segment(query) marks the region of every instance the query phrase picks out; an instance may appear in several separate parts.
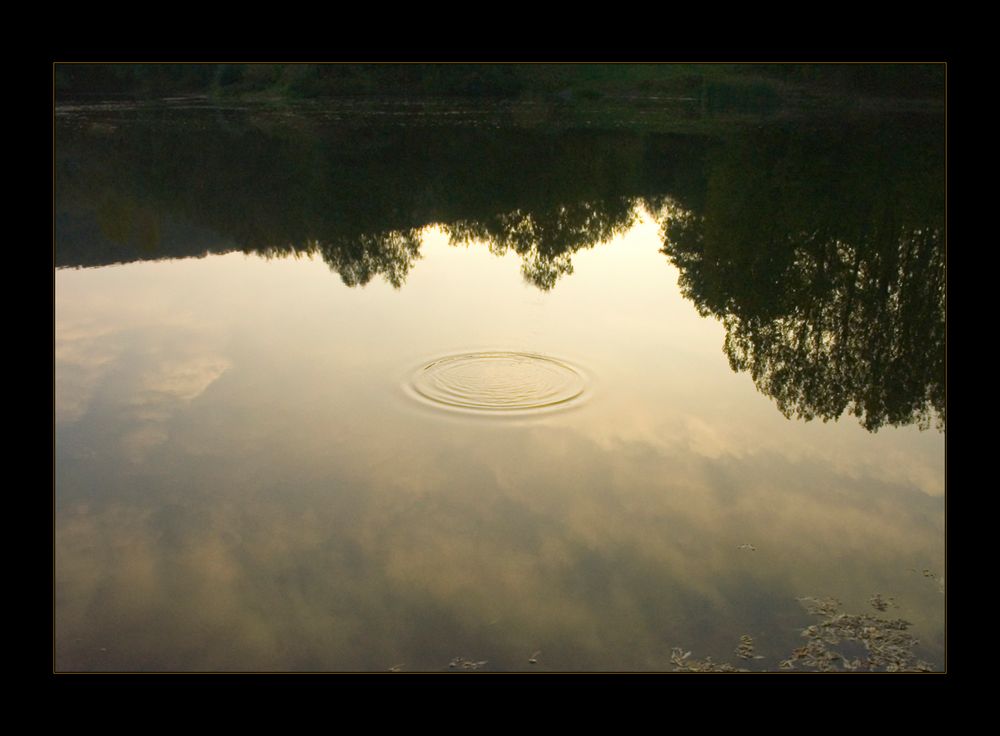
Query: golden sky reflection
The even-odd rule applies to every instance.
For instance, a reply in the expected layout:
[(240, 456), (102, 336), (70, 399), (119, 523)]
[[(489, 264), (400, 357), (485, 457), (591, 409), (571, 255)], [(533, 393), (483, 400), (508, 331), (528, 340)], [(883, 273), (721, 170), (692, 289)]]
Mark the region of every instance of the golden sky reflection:
[[(445, 669), (454, 656), (490, 661), (490, 669), (668, 670), (671, 645), (730, 662), (741, 634), (750, 633), (771, 667), (797, 644), (796, 628), (810, 623), (794, 597), (833, 595), (860, 613), (874, 592), (893, 596), (934, 662), (942, 657), (944, 597), (922, 569), (943, 573), (943, 435), (907, 428), (868, 433), (849, 417), (834, 423), (788, 421), (725, 361), (720, 324), (700, 317), (676, 290), (676, 273), (658, 251), (657, 226), (646, 219), (619, 240), (574, 255), (574, 273), (545, 294), (522, 282), (516, 256), (496, 257), (477, 245), (450, 247), (439, 229), (425, 230), (421, 259), (400, 291), (378, 281), (350, 290), (319, 260), (266, 261), (241, 255), (56, 273), (56, 578), (57, 668), (63, 670), (328, 670)], [(407, 371), (429, 357), (476, 349), (530, 350), (575, 361), (591, 376), (588, 400), (573, 410), (501, 422), (429, 411), (399, 389)]]

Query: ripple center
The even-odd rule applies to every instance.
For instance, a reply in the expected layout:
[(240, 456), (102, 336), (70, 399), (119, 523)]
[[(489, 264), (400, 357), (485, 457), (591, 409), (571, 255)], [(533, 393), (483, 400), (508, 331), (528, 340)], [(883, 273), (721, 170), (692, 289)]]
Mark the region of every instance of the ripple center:
[(533, 353), (508, 351), (490, 351), (455, 354), (442, 357), (421, 366), (412, 376), (409, 386), (418, 398), (444, 408), (478, 412), (502, 412), (506, 413), (539, 411), (566, 405), (580, 398), (586, 389), (586, 380), (581, 370), (566, 361), (552, 357)]

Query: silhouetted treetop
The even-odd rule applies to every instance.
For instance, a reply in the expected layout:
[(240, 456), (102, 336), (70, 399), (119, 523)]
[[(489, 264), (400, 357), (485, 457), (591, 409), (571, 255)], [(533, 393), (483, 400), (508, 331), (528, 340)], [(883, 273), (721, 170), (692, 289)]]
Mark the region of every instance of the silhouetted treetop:
[(559, 277), (573, 273), (571, 257), (578, 250), (591, 247), (626, 232), (637, 220), (636, 200), (625, 197), (604, 201), (573, 203), (534, 213), (516, 211), (473, 222), (462, 221), (446, 224), (445, 229), (453, 244), (484, 241), (494, 254), (501, 255), (512, 250), (522, 258), (522, 273), (526, 280), (542, 290), (551, 290)]

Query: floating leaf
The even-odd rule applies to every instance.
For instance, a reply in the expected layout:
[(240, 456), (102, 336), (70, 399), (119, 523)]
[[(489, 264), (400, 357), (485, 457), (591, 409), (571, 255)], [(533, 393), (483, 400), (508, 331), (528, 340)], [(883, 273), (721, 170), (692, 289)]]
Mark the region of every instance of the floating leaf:
[(756, 658), (754, 652), (754, 648), (753, 639), (748, 635), (742, 635), (740, 641), (740, 643), (736, 651), (737, 656), (747, 660)]
[(893, 598), (884, 599), (878, 592), (868, 601), (878, 611), (885, 611), (890, 606), (896, 606)]
[[(824, 620), (803, 630), (803, 635), (811, 641), (802, 651), (800, 658), (809, 666), (825, 671), (836, 667), (835, 662), (839, 660), (845, 669), (894, 672), (903, 671), (924, 671), (918, 666), (926, 664), (916, 660), (912, 651), (918, 641), (905, 631), (912, 625), (903, 619), (889, 620), (866, 614), (856, 615), (843, 613), (831, 607), (832, 599), (827, 599), (820, 605), (815, 604), (817, 599), (799, 599), (811, 614), (825, 616)], [(838, 653), (827, 649), (826, 644), (837, 644), (840, 640), (858, 642), (868, 651), (865, 659), (848, 660)], [(873, 605), (886, 602), (877, 594), (871, 601)]]

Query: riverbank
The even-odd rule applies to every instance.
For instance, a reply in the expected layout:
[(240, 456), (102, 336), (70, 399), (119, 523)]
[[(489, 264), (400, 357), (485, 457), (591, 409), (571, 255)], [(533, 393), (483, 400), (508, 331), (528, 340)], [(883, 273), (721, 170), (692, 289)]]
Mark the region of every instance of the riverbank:
[(943, 98), (945, 64), (820, 64), (546, 63), (471, 63), (290, 63), (210, 64), (188, 63), (118, 64), (59, 63), (54, 70), (57, 99), (110, 96), (159, 97), (170, 95), (204, 95), (219, 99), (290, 100), (376, 95), (417, 97), (449, 95), (474, 98), (549, 99), (569, 104), (591, 100), (657, 96), (691, 97), (728, 104), (775, 106), (788, 99), (808, 96), (857, 98), (936, 99)]

